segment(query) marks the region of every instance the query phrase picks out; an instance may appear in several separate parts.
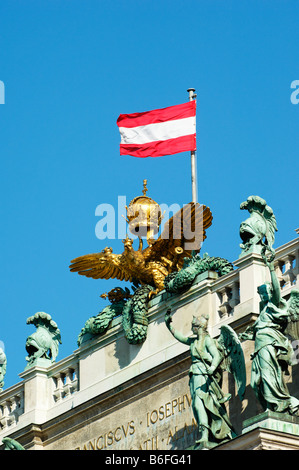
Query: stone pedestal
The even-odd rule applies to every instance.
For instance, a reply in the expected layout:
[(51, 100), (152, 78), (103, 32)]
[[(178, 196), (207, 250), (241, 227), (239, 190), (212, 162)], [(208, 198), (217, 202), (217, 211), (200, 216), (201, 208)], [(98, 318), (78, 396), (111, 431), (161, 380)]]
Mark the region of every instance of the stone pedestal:
[(269, 271), (264, 262), (261, 255), (253, 253), (253, 254), (245, 256), (234, 262), (234, 265), (239, 269), (239, 281), (242, 288), (240, 291), (240, 303), (235, 310), (242, 310), (242, 317), (245, 312), (255, 313), (259, 313), (259, 305), (260, 299), (257, 293), (257, 288), (266, 282), (270, 281)]
[(215, 450), (299, 450), (299, 417), (286, 414), (267, 411), (244, 421), (243, 426), (242, 434), (231, 441), (217, 447)]

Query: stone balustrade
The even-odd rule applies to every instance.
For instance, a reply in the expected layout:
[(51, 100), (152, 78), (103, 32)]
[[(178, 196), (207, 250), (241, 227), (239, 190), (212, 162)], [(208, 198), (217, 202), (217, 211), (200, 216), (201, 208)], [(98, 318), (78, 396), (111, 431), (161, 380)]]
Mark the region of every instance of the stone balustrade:
[(299, 246), (298, 239), (295, 239), (294, 241), (282, 246), (277, 250), (276, 257), (275, 266), (277, 278), (278, 278), (283, 295), (290, 290), (290, 289), (299, 285)]
[(49, 378), (52, 380), (52, 386), (53, 390), (52, 393), (53, 399), (55, 403), (59, 402), (64, 399), (67, 398), (79, 390), (79, 367), (78, 362), (73, 362), (70, 366), (51, 373)]
[(6, 430), (12, 427), (18, 423), (20, 417), (24, 412), (24, 386), (22, 382), (16, 386), (14, 386), (7, 390), (2, 392), (0, 396), (0, 427), (1, 431)]
[[(239, 278), (238, 271), (235, 271), (231, 274), (225, 276), (225, 279), (219, 279), (219, 281), (216, 281), (213, 287), (214, 294), (215, 298), (215, 309), (217, 312), (219, 320), (234, 316), (234, 309), (240, 302), (240, 291)], [(216, 319), (217, 322), (217, 316)]]

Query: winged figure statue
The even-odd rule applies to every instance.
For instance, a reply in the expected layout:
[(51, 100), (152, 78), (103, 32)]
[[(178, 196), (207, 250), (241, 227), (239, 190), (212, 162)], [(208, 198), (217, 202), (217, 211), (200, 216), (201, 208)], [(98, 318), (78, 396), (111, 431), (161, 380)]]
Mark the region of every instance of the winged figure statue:
[(289, 374), (288, 367), (294, 365), (294, 352), (290, 341), (299, 339), (299, 289), (292, 289), (288, 300), (282, 298), (280, 287), (275, 271), (274, 262), (275, 253), (272, 248), (269, 259), (263, 251), (262, 256), (270, 272), (271, 282), (258, 286), (258, 292), (260, 296), (260, 313), (256, 321), (251, 325), (240, 335), (240, 339), (254, 341), (255, 347), (252, 357), (251, 378), (251, 386), (263, 408), (267, 410), (295, 415), (299, 413), (299, 398), (290, 395), (284, 376)]
[[(154, 295), (164, 288), (164, 280), (167, 275), (182, 268), (184, 263), (184, 258), (191, 258), (193, 250), (199, 252), (202, 242), (206, 237), (206, 230), (212, 223), (212, 215), (209, 207), (195, 203), (188, 203), (167, 221), (159, 238), (154, 239), (147, 235), (148, 246), (143, 249), (143, 240), (140, 235), (138, 250), (133, 249), (133, 240), (127, 236), (123, 241), (125, 250), (120, 254), (114, 254), (112, 248), (107, 247), (100, 252), (77, 257), (71, 261), (70, 271), (95, 279), (107, 279), (114, 278), (135, 283), (137, 285), (149, 285), (155, 288)], [(146, 215), (146, 222), (151, 233), (151, 227)], [(144, 223), (139, 211), (139, 222)]]
[(226, 370), (233, 374), (237, 385), (239, 397), (243, 401), (246, 385), (246, 371), (243, 350), (237, 335), (230, 326), (222, 326), (220, 336), (218, 340), (211, 337), (208, 332), (208, 315), (202, 315), (198, 317), (193, 317), (192, 324), (192, 331), (194, 336), (186, 337), (172, 326), (172, 316), (169, 308), (164, 319), (169, 330), (176, 339), (190, 347), (191, 363), (189, 371), (189, 384), (192, 401), (193, 414), (197, 422), (200, 433), (196, 448), (211, 448), (234, 437), (236, 434), (227, 414), (225, 404), (231, 397), (230, 393), (224, 394), (221, 387), (222, 383), (222, 373)]
[(220, 329), (221, 333), (218, 339), (218, 346), (222, 352), (223, 358), (221, 364), (222, 369), (230, 372), (233, 376), (237, 386), (237, 391), (241, 402), (244, 398), (246, 386), (246, 368), (244, 355), (240, 340), (238, 336), (234, 330), (228, 325), (223, 325)]

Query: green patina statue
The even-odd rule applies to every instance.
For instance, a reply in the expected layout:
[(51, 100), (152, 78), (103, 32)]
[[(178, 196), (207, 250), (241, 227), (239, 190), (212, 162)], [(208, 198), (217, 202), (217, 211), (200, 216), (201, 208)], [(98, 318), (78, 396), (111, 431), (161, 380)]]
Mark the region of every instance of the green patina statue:
[(113, 319), (121, 315), (124, 307), (128, 298), (132, 297), (128, 288), (123, 289), (120, 287), (116, 287), (109, 292), (101, 295), (102, 299), (108, 297), (108, 299), (111, 303), (107, 306), (100, 312), (96, 315), (91, 317), (87, 320), (78, 337), (77, 343), (79, 347), (85, 342), (92, 339), (98, 335), (101, 335), (105, 333), (109, 327)]
[(87, 341), (93, 339), (97, 336), (102, 335), (107, 331), (113, 319), (121, 316), (123, 329), (125, 333), (125, 337), (129, 344), (139, 344), (144, 342), (147, 336), (148, 322), (147, 316), (149, 297), (154, 288), (148, 285), (143, 285), (136, 288), (135, 292), (131, 295), (128, 288), (123, 289), (119, 287), (114, 288), (107, 294), (102, 294), (101, 297), (107, 298), (111, 303), (95, 316), (88, 319), (85, 324), (79, 335), (77, 343), (80, 346)]
[(28, 354), (26, 358), (28, 363), (25, 370), (32, 366), (39, 365), (46, 367), (54, 363), (58, 354), (59, 344), (61, 344), (61, 335), (56, 323), (54, 322), (49, 314), (42, 312), (38, 312), (27, 319), (27, 324), (31, 324), (36, 325), (37, 331), (28, 337), (26, 343), (26, 350)]
[(279, 284), (274, 269), (274, 255), (272, 248), (269, 260), (265, 255), (265, 249), (262, 253), (263, 258), (270, 271), (271, 282), (258, 287), (258, 292), (260, 296), (260, 314), (254, 324), (250, 326), (240, 336), (240, 340), (249, 339), (255, 341), (255, 348), (252, 358), (251, 385), (258, 399), (265, 410), (293, 414), (297, 414), (299, 407), (299, 400), (290, 394), (284, 380), (284, 374), (289, 375), (288, 366), (292, 364), (293, 350), (289, 337), (299, 340), (299, 290), (295, 289), (292, 290), (288, 301), (282, 298)]
[(188, 290), (192, 286), (193, 282), (198, 275), (208, 271), (218, 272), (219, 277), (229, 273), (234, 269), (232, 264), (225, 259), (218, 257), (211, 257), (206, 253), (201, 257), (199, 253), (193, 253), (191, 258), (185, 258), (183, 266), (181, 270), (170, 274), (164, 279), (164, 285), (167, 292), (174, 293), (180, 293)]
[(6, 372), (7, 363), (7, 359), (5, 354), (2, 348), (0, 346), (0, 393), (3, 389), (4, 383), (4, 379)]
[(202, 449), (211, 448), (233, 438), (236, 434), (227, 414), (225, 403), (231, 398), (230, 394), (224, 394), (221, 388), (222, 382), (222, 371), (227, 370), (233, 374), (237, 385), (239, 397), (243, 401), (246, 385), (246, 373), (244, 355), (240, 342), (235, 332), (228, 326), (222, 326), (218, 342), (208, 334), (208, 316), (193, 317), (192, 326), (193, 337), (186, 337), (173, 328), (170, 308), (166, 313), (165, 320), (166, 326), (177, 340), (189, 346), (192, 364), (189, 371), (189, 384), (192, 401), (192, 408), (200, 433), (200, 437), (196, 444), (196, 449)]
[(4, 445), (4, 450), (25, 450), (25, 449), (20, 443), (13, 439), (8, 437), (4, 437), (2, 440), (2, 442)]
[(258, 196), (249, 196), (240, 206), (240, 210), (248, 210), (250, 214), (250, 217), (240, 224), (240, 236), (242, 240), (242, 244), (240, 244), (242, 251), (240, 257), (252, 253), (259, 253), (260, 255), (265, 246), (270, 252), (274, 252), (272, 247), (275, 239), (275, 233), (277, 229), (276, 219), (271, 208), (267, 204), (265, 200)]
[[(110, 301), (110, 305), (106, 306), (103, 310), (96, 315), (91, 317), (87, 320), (78, 337), (77, 345), (80, 346), (87, 341), (94, 339), (96, 336), (103, 335), (108, 329), (113, 319), (121, 316), (125, 336), (129, 344), (140, 344), (144, 342), (147, 336), (148, 322), (147, 314), (148, 310), (148, 303), (154, 290), (153, 286), (149, 285), (142, 285), (137, 287), (134, 286), (135, 291), (131, 295), (128, 288), (123, 289), (120, 287), (113, 288), (108, 294), (102, 294), (101, 297), (106, 298)], [(180, 271), (176, 271), (167, 276), (164, 280), (164, 284), (165, 288), (168, 293), (180, 293), (189, 289), (192, 285), (197, 275), (201, 274), (210, 270), (218, 273), (219, 277), (233, 271), (233, 265), (225, 259), (217, 257), (211, 257), (205, 253), (201, 259), (198, 252), (189, 258), (185, 258), (183, 267)]]

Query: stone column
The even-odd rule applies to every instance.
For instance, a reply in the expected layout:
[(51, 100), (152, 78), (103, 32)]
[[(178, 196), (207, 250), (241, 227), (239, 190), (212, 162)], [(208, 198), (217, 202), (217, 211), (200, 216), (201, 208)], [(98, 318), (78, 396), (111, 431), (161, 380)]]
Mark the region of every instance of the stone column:
[(48, 368), (37, 366), (27, 369), (19, 375), (24, 380), (24, 418), (26, 414), (30, 422), (35, 424), (35, 428), (30, 430), (30, 437), (31, 445), (29, 448), (34, 450), (43, 448), (41, 433), (38, 425), (44, 423), (47, 419), (47, 413), (51, 404), (50, 383), (48, 376)]
[(259, 303), (260, 299), (257, 293), (257, 288), (266, 282), (270, 282), (270, 276), (268, 267), (264, 263), (262, 257), (258, 254), (252, 253), (239, 259), (233, 263), (239, 269), (240, 295), (240, 308), (245, 308), (247, 312), (259, 314)]

